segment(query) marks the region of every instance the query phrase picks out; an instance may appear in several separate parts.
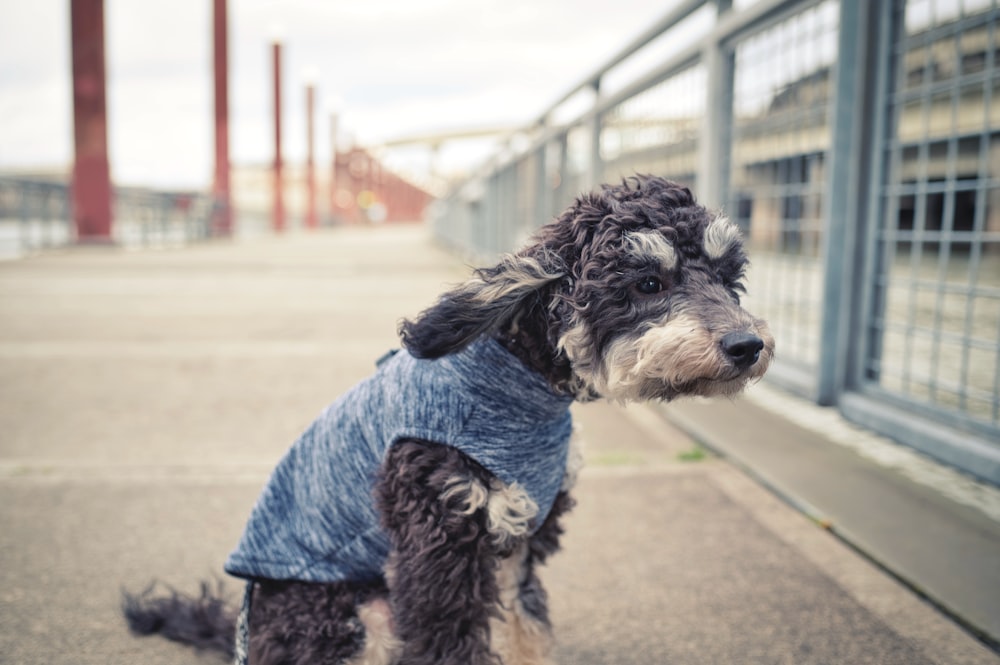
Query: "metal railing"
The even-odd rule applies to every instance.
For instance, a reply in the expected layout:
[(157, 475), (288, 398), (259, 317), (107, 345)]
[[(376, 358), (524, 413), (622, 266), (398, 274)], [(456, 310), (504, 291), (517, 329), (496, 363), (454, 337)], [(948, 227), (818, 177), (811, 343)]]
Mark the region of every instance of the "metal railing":
[[(196, 192), (169, 192), (130, 187), (115, 187), (113, 193), (113, 241), (125, 247), (145, 246), (176, 246), (207, 238), (213, 233), (211, 225), (213, 200), (212, 195)], [(71, 219), (71, 191), (69, 185), (62, 181), (31, 178), (0, 176), (0, 258), (15, 258), (49, 248), (67, 245), (75, 241), (75, 233)]]
[[(997, 0), (863, 2), (859, 0), (762, 0), (735, 3), (686, 0), (509, 140), (493, 161), (434, 206), (431, 218), (437, 238), (478, 261), (516, 246), (585, 189), (638, 172), (653, 172), (688, 184), (708, 206), (723, 208), (743, 228), (753, 261), (747, 306), (770, 322), (778, 343), (778, 358), (768, 378), (826, 405), (837, 405), (846, 416), (1000, 485), (1000, 59)], [(629, 67), (645, 57), (646, 70), (628, 78)]]

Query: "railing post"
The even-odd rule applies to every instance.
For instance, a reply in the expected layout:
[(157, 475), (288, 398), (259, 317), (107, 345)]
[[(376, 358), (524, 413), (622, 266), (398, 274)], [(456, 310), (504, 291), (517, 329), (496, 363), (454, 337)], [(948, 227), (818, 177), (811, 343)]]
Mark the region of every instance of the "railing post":
[(232, 235), (232, 212), (231, 181), (229, 153), (228, 54), (228, 23), (227, 0), (213, 0), (213, 16), (214, 38), (213, 46), (214, 80), (215, 171), (213, 185), (213, 211), (211, 232), (215, 235)]
[(554, 193), (556, 196), (556, 203), (554, 208), (558, 208), (564, 206), (568, 197), (576, 193), (570, 191), (567, 185), (570, 173), (568, 164), (569, 150), (569, 136), (568, 131), (564, 131), (557, 140), (559, 141), (559, 184)]
[[(731, 135), (733, 69), (732, 56), (723, 51), (724, 45), (713, 39), (708, 39), (702, 57), (706, 73), (706, 92), (705, 111), (700, 128), (697, 180), (696, 186), (699, 199), (709, 207), (723, 207), (728, 197), (729, 140)], [(731, 0), (716, 0), (717, 10), (720, 17), (731, 9)]]
[(112, 227), (111, 189), (107, 142), (104, 7), (103, 0), (71, 0), (72, 61), (74, 122), (73, 210), (78, 243), (110, 243)]
[(600, 78), (593, 80), (591, 85), (594, 97), (593, 106), (595, 111), (591, 119), (590, 134), (590, 148), (588, 182), (584, 184), (587, 189), (592, 189), (600, 185), (603, 180), (603, 163), (601, 155), (602, 116), (596, 111), (600, 101)]
[(273, 84), (274, 153), (273, 174), (273, 229), (280, 233), (285, 227), (284, 188), (282, 150), (282, 136), (281, 127), (282, 123), (281, 68), (282, 44), (277, 38), (272, 44)]
[(864, 219), (865, 196), (862, 190), (868, 180), (869, 161), (865, 157), (866, 132), (871, 130), (871, 117), (864, 109), (871, 75), (866, 68), (866, 51), (872, 44), (868, 31), (872, 29), (868, 3), (857, 0), (841, 0), (831, 122), (831, 143), (826, 182), (826, 194), (823, 198), (823, 256), (824, 276), (819, 345), (821, 350), (816, 389), (816, 401), (822, 405), (834, 405), (845, 385), (850, 358), (852, 283), (853, 277), (863, 266), (857, 246), (860, 220)]
[(338, 189), (340, 185), (340, 179), (339, 170), (341, 167), (341, 161), (339, 155), (338, 135), (339, 129), (339, 117), (337, 112), (330, 113), (330, 148), (331, 152), (330, 163), (329, 194), (329, 214), (330, 218), (329, 223), (335, 223), (338, 219), (338, 212), (339, 208), (338, 197)]
[(314, 83), (308, 83), (306, 89), (307, 137), (306, 184), (307, 193), (306, 214), (306, 228), (314, 229), (318, 226), (316, 198), (315, 149), (314, 114), (315, 98), (315, 87)]
[[(548, 168), (547, 161), (547, 143), (540, 143), (535, 152), (534, 158), (535, 162), (535, 199), (534, 214), (535, 218), (532, 222), (532, 229), (539, 227), (549, 221), (549, 211), (551, 207), (550, 201), (551, 195), (547, 172)], [(545, 132), (545, 125), (542, 125), (542, 132)]]

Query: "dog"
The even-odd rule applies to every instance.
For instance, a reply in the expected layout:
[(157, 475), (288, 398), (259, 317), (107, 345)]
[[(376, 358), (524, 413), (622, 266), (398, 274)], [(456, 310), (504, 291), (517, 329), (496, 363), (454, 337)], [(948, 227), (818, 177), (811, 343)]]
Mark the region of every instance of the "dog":
[(580, 458), (573, 445), (570, 403), (601, 398), (624, 402), (735, 394), (765, 373), (775, 349), (767, 324), (740, 307), (747, 257), (737, 225), (697, 203), (688, 187), (654, 176), (638, 175), (581, 196), (555, 220), (540, 229), (524, 248), (479, 271), (399, 329), (403, 349), (383, 357), (376, 371), (329, 407), (287, 452), (258, 499), (239, 544), (226, 563), (227, 572), (248, 581), (238, 614), (205, 584), (199, 597), (126, 595), (123, 611), (134, 633), (153, 633), (221, 651), (252, 665), (530, 665), (548, 663), (553, 642), (546, 597), (537, 569), (557, 550)]

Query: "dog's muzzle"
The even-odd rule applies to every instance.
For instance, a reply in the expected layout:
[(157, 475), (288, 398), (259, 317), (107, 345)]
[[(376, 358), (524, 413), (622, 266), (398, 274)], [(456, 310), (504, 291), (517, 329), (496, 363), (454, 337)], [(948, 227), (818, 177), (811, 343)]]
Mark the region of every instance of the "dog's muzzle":
[(754, 334), (743, 332), (733, 332), (725, 335), (721, 340), (721, 344), (723, 351), (736, 368), (743, 369), (748, 368), (756, 363), (765, 344), (763, 340)]

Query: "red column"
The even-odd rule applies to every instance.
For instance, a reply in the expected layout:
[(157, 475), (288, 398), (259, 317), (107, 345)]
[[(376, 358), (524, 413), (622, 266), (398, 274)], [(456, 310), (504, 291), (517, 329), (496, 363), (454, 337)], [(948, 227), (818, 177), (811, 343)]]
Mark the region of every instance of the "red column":
[(103, 0), (71, 0), (71, 24), (74, 126), (73, 212), (78, 242), (111, 243), (112, 212), (110, 172), (107, 148), (107, 136), (104, 13)]
[(285, 226), (284, 191), (282, 153), (281, 120), (282, 101), (281, 96), (281, 54), (282, 46), (279, 41), (275, 41), (272, 46), (273, 59), (274, 135), (275, 142), (274, 149), (273, 182), (273, 224), (274, 230), (279, 232), (284, 230)]
[(314, 114), (315, 96), (315, 88), (314, 84), (309, 84), (306, 89), (307, 135), (307, 152), (306, 175), (307, 182), (306, 227), (314, 230), (318, 225), (316, 199), (315, 148)]
[(215, 171), (213, 185), (215, 212), (213, 223), (213, 233), (220, 235), (230, 235), (232, 231), (232, 206), (229, 152), (228, 65), (228, 29), (227, 0), (214, 0), (214, 56), (215, 148)]
[(330, 164), (331, 168), (329, 188), (329, 205), (330, 217), (333, 222), (337, 221), (339, 209), (337, 197), (339, 182), (339, 174), (340, 162), (338, 150), (338, 115), (334, 112), (330, 117), (330, 132), (331, 160)]

